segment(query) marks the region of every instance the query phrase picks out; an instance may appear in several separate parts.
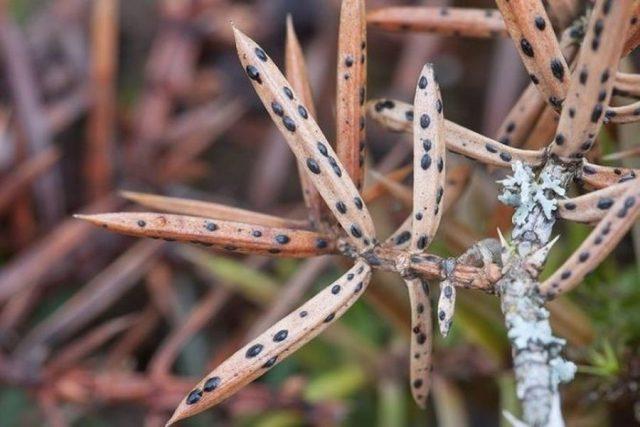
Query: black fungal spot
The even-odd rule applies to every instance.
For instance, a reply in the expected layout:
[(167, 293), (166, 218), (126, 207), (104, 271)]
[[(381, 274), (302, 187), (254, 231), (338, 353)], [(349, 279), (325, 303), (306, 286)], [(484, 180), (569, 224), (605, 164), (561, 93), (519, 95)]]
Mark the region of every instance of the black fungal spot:
[(576, 204), (572, 202), (569, 202), (565, 204), (565, 208), (568, 210), (575, 210), (576, 208)]
[(296, 128), (296, 124), (295, 123), (290, 117), (285, 115), (283, 118), (283, 123), (286, 129), (290, 131), (291, 132), (295, 132)]
[(598, 95), (598, 100), (599, 102), (603, 102), (606, 98), (607, 93), (606, 92), (604, 89), (600, 91)]
[(423, 380), (419, 379), (415, 379), (413, 383), (413, 387), (417, 389), (418, 388), (422, 387), (423, 383)]
[(423, 149), (427, 152), (431, 150), (432, 146), (432, 141), (429, 139), (424, 139), (423, 142)]
[(212, 232), (213, 231), (217, 230), (218, 228), (216, 224), (212, 222), (207, 222), (205, 225), (205, 227), (207, 230)]
[(579, 260), (580, 262), (584, 262), (589, 258), (590, 254), (587, 252), (582, 252), (579, 256)]
[(586, 82), (588, 77), (588, 73), (586, 69), (582, 69), (579, 75), (579, 82), (584, 85)]
[(415, 215), (415, 219), (419, 221), (423, 219), (423, 214), (421, 212), (417, 212)]
[(264, 347), (262, 344), (255, 344), (248, 349), (245, 354), (246, 358), (251, 358), (255, 357), (260, 354)]
[(421, 159), (420, 165), (423, 170), (427, 170), (430, 166), (432, 162), (432, 160), (429, 154), (424, 154)]
[(416, 243), (417, 248), (419, 249), (423, 249), (426, 247), (428, 240), (427, 236), (426, 235), (422, 235), (418, 240)]
[(252, 236), (256, 238), (258, 238), (262, 236), (262, 232), (258, 230), (253, 230), (252, 232)]
[(362, 233), (360, 229), (357, 225), (353, 224), (350, 228), (350, 231), (353, 237), (358, 238), (362, 237)]
[(283, 91), (287, 97), (291, 100), (295, 99), (292, 91), (289, 87), (284, 86), (286, 87), (283, 87)]
[(420, 118), (420, 125), (422, 129), (427, 129), (429, 126), (431, 121), (429, 116), (426, 114), (422, 114)]
[(267, 369), (272, 368), (270, 367), (274, 366), (278, 359), (278, 356), (275, 356), (266, 361), (262, 366), (262, 368)]
[(407, 121), (413, 121), (414, 117), (414, 113), (413, 110), (407, 110), (405, 113), (405, 117)]
[(538, 17), (535, 17), (534, 22), (537, 29), (541, 31), (545, 29), (546, 25), (546, 22), (544, 18), (540, 16), (536, 16)]
[(444, 293), (446, 298), (449, 299), (452, 297), (452, 290), (451, 286), (446, 286), (444, 289)]
[(324, 323), (327, 323), (332, 321), (335, 317), (335, 313), (333, 313), (329, 314), (324, 320)]
[(301, 311), (299, 314), (300, 317), (303, 318), (307, 316), (308, 314), (308, 312), (306, 311)]
[(512, 157), (510, 153), (506, 152), (502, 152), (501, 154), (500, 152), (500, 157), (503, 161), (508, 162), (512, 160)]
[(215, 390), (221, 383), (221, 378), (217, 376), (209, 378), (205, 381), (203, 388), (204, 392), (210, 392)]
[(363, 282), (359, 282), (356, 286), (354, 290), (354, 293), (357, 293), (361, 291), (364, 285), (363, 286)]
[(398, 235), (395, 240), (395, 244), (398, 245), (404, 244), (405, 243), (410, 240), (411, 236), (411, 232), (407, 231), (404, 231)]
[(276, 242), (283, 245), (289, 243), (290, 241), (290, 237), (286, 235), (282, 234), (278, 234), (280, 235), (276, 235), (275, 238)]
[(250, 79), (254, 80), (255, 81), (260, 84), (262, 84), (262, 80), (260, 74), (258, 70), (255, 66), (251, 65), (247, 65), (249, 66), (246, 66), (246, 71)]
[(440, 321), (443, 321), (445, 319), (446, 315), (446, 314), (443, 310), (439, 311), (438, 317)]
[(335, 174), (339, 177), (341, 177), (342, 176), (342, 172), (336, 161), (332, 156), (328, 156), (328, 160)]
[(563, 134), (557, 134), (555, 138), (555, 143), (560, 146), (561, 145), (563, 145), (565, 141), (565, 138)]
[(331, 292), (334, 295), (340, 294), (339, 293), (341, 289), (341, 286), (337, 284), (332, 287)]
[(550, 64), (550, 67), (553, 74), (555, 78), (562, 82), (564, 78), (564, 71), (565, 73), (564, 67), (561, 61), (557, 59), (553, 59)]
[(186, 401), (187, 405), (191, 405), (196, 403), (201, 400), (201, 399), (203, 395), (203, 391), (200, 389), (196, 388), (189, 393), (186, 399)]
[(564, 271), (561, 275), (561, 279), (564, 280), (568, 279), (571, 275), (571, 272), (567, 270), (568, 271)]
[(553, 106), (558, 109), (562, 106), (562, 100), (561, 100), (554, 96), (550, 96), (548, 100), (549, 103)]
[(531, 80), (535, 85), (539, 84), (539, 80), (534, 74), (530, 74), (529, 76)]
[(583, 173), (590, 175), (596, 174), (596, 170), (592, 167), (588, 165), (584, 165), (586, 166), (583, 166)]
[(421, 76), (418, 83), (418, 87), (421, 89), (425, 89), (427, 87), (428, 81), (426, 77), (425, 76)]
[(604, 23), (602, 19), (597, 19), (594, 26), (594, 31), (595, 35), (599, 37), (601, 34), (604, 27)]
[(442, 172), (444, 167), (444, 163), (443, 158), (439, 158), (437, 163), (437, 167), (439, 172)]
[(422, 345), (426, 342), (427, 338), (426, 334), (422, 333), (421, 333), (419, 334), (418, 334), (416, 339), (418, 344)]
[(624, 204), (624, 208), (628, 209), (632, 207), (635, 203), (635, 197), (634, 197), (631, 196), (626, 198)]
[(272, 110), (276, 115), (282, 117), (284, 114), (284, 110), (281, 104), (275, 101), (274, 100), (271, 104)]
[(321, 142), (317, 142), (317, 147), (319, 152), (324, 156), (328, 156), (328, 150), (325, 144)]
[(308, 113), (305, 107), (301, 105), (299, 105), (297, 109), (298, 109), (298, 111), (299, 115), (305, 119), (308, 119)]
[(606, 210), (613, 206), (613, 199), (609, 197), (603, 197), (602, 199), (598, 200), (598, 204), (596, 206), (601, 210)]
[(320, 174), (320, 168), (316, 160), (312, 159), (313, 158), (308, 158), (306, 161), (307, 166), (310, 171), (315, 174)]
[(146, 222), (143, 220), (138, 220), (137, 223), (138, 226), (142, 228), (144, 228), (146, 226)]
[(424, 305), (421, 303), (419, 303), (416, 308), (418, 314), (422, 314), (424, 311)]
[(364, 87), (361, 87), (360, 90), (359, 95), (359, 99), (360, 105), (363, 105), (365, 101), (366, 95), (366, 91)]
[(591, 117), (591, 121), (594, 123), (596, 123), (599, 119), (602, 114), (603, 108), (602, 104), (596, 104), (593, 109)]
[(442, 113), (443, 107), (442, 101), (439, 98), (436, 102), (436, 109), (438, 113)]
[(355, 197), (354, 199), (354, 203), (357, 208), (357, 209), (362, 210), (363, 208), (363, 204), (362, 200), (358, 197)]
[(276, 342), (281, 342), (285, 340), (287, 338), (288, 334), (288, 330), (284, 329), (283, 329), (279, 331), (273, 336), (273, 341)]
[(485, 147), (486, 150), (491, 153), (497, 153), (498, 150), (497, 149), (494, 145), (490, 144), (486, 144)]
[(529, 42), (526, 38), (522, 38), (520, 41), (520, 45), (522, 50), (525, 55), (529, 57), (533, 57), (534, 56), (534, 52), (533, 48)]
[(354, 62), (354, 58), (350, 55), (346, 55), (348, 56), (345, 59), (345, 64), (348, 68), (349, 67), (353, 66)]
[(338, 201), (335, 206), (336, 206), (336, 208), (340, 213), (344, 214), (347, 212), (347, 208), (345, 204), (341, 201)]
[(261, 48), (257, 47), (254, 50), (256, 55), (261, 61), (266, 62), (267, 62), (268, 58), (266, 54)]
[(319, 238), (317, 238), (316, 241), (315, 247), (318, 249), (324, 249), (328, 247), (328, 243), (325, 239)]

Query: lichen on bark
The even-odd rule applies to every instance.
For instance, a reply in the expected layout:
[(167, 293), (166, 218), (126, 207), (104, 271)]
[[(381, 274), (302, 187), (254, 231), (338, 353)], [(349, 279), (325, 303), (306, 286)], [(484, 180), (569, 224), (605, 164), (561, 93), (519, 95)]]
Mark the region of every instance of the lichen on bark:
[(552, 411), (555, 402), (559, 402), (558, 384), (572, 380), (576, 368), (574, 364), (562, 358), (561, 353), (566, 341), (553, 335), (549, 322), (549, 312), (544, 308), (545, 299), (539, 294), (537, 277), (543, 263), (538, 258), (542, 252), (545, 256), (554, 223), (558, 197), (564, 197), (566, 186), (573, 174), (564, 166), (549, 162), (537, 177), (528, 166), (516, 162), (513, 168), (514, 174), (501, 182), (504, 188), (499, 200), (517, 208), (513, 218), (514, 228), (510, 242), (502, 249), (503, 276), (496, 286), (496, 290), (501, 299), (501, 308), (505, 316), (505, 322), (512, 347), (514, 368), (517, 382), (517, 393), (522, 402), (524, 419), (527, 424), (535, 427), (563, 425), (560, 411)]

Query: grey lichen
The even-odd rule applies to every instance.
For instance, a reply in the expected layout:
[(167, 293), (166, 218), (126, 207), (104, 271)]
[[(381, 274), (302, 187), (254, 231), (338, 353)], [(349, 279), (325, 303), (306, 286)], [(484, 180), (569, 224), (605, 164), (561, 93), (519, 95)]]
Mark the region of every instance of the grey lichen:
[(554, 399), (558, 393), (558, 384), (572, 380), (576, 368), (574, 364), (563, 359), (561, 353), (566, 341), (554, 336), (549, 323), (549, 312), (543, 307), (544, 301), (536, 291), (536, 283), (524, 269), (519, 255), (514, 255), (514, 259), (510, 260), (509, 274), (500, 281), (498, 290), (501, 297), (501, 307), (504, 315), (513, 354), (518, 396), (523, 402), (524, 419), (531, 426), (548, 426)]
[(552, 227), (555, 221), (554, 213), (557, 208), (557, 197), (565, 197), (565, 188), (567, 180), (567, 175), (562, 167), (553, 167), (545, 168), (537, 178), (532, 169), (521, 162), (516, 162), (513, 166), (513, 175), (499, 182), (503, 185), (503, 191), (499, 198), (505, 204), (516, 207), (516, 211), (512, 219), (514, 225), (513, 240), (518, 241), (517, 250), (524, 257), (536, 246), (545, 244), (549, 239)]
[(517, 208), (516, 212), (513, 217), (513, 223), (516, 225), (522, 225), (526, 222), (529, 215), (538, 205), (548, 220), (552, 219), (553, 213), (557, 208), (557, 196), (565, 196), (565, 189), (561, 186), (559, 181), (548, 174), (542, 173), (539, 179), (536, 178), (531, 168), (519, 161), (514, 163), (512, 168), (514, 173), (513, 175), (499, 182), (503, 185), (503, 193), (498, 197), (502, 202)]

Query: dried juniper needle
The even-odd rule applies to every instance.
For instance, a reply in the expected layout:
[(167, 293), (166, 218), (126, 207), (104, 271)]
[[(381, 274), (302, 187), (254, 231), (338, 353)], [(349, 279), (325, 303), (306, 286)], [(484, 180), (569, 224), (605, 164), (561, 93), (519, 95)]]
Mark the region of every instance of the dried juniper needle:
[(228, 206), (216, 203), (182, 198), (171, 197), (127, 191), (123, 191), (119, 194), (126, 199), (137, 203), (142, 206), (165, 212), (172, 213), (209, 218), (215, 218), (219, 220), (238, 221), (272, 227), (290, 228), (297, 229), (304, 229), (309, 227), (309, 221), (284, 218)]
[(413, 218), (410, 251), (415, 252), (424, 251), (433, 239), (439, 226), (443, 211), (441, 204), (443, 199), (445, 187), (445, 169), (446, 153), (443, 135), (444, 124), (443, 105), (438, 85), (435, 79), (432, 65), (428, 64), (423, 67), (417, 84), (414, 101), (413, 143), (414, 149)]
[(367, 208), (363, 203), (355, 186), (347, 174), (343, 172), (344, 168), (316, 123), (273, 62), (259, 46), (235, 27), (234, 32), (239, 58), (255, 89), (273, 120), (287, 141), (298, 161), (306, 163), (307, 172), (325, 201), (349, 236), (350, 240), (360, 252), (372, 247), (375, 234), (373, 223)]
[(413, 193), (410, 188), (403, 184), (395, 181), (375, 171), (370, 171), (369, 174), (375, 181), (383, 186), (391, 196), (401, 201), (405, 206), (410, 207), (413, 205)]
[[(446, 153), (442, 136), (444, 116), (442, 102), (438, 85), (436, 81), (432, 64), (426, 64), (422, 69), (418, 80), (414, 99), (415, 111), (413, 127), (414, 149), (413, 214), (411, 220), (410, 252), (417, 253), (424, 251), (431, 242), (438, 228), (443, 210), (440, 205), (443, 197)], [(422, 279), (409, 277), (404, 279), (408, 289), (412, 318), (412, 336), (410, 348), (410, 374), (412, 395), (419, 406), (425, 408), (430, 386), (431, 355), (433, 336), (428, 283)]]
[[(444, 120), (444, 133), (446, 148), (452, 151), (466, 156), (486, 164), (502, 167), (509, 167), (517, 161), (530, 165), (540, 165), (544, 159), (544, 150), (535, 151), (519, 149), (507, 146), (492, 139), (479, 134), (448, 120)], [(412, 132), (413, 118), (413, 105), (395, 100), (383, 99), (368, 102), (368, 112), (372, 118), (386, 128), (397, 132)]]
[[(371, 184), (365, 188), (362, 193), (362, 197), (365, 203), (371, 202), (377, 199), (386, 193), (384, 184), (380, 182)], [(398, 183), (404, 180), (409, 175), (412, 173), (412, 165), (406, 165), (387, 174), (386, 175), (378, 174), (386, 182), (391, 182)]]
[(370, 268), (365, 262), (358, 262), (346, 273), (307, 302), (274, 325), (234, 354), (206, 376), (182, 401), (167, 424), (169, 425), (216, 405), (236, 392), (245, 385), (257, 378), (326, 329), (330, 324), (342, 316), (357, 300), (367, 287), (370, 277)]
[(561, 218), (577, 222), (588, 223), (593, 223), (601, 220), (615, 203), (627, 189), (629, 184), (634, 185), (638, 185), (638, 181), (634, 178), (633, 180), (620, 184), (615, 184), (597, 191), (573, 198), (559, 201), (557, 214)]
[(583, 166), (579, 169), (577, 177), (580, 181), (589, 185), (594, 188), (599, 189), (605, 188), (615, 184), (624, 182), (633, 179), (637, 176), (639, 171), (635, 169), (631, 169), (616, 167), (611, 167), (592, 164), (584, 160)]
[(580, 158), (591, 148), (604, 116), (604, 111), (610, 100), (618, 62), (620, 58), (625, 34), (629, 26), (629, 16), (633, 1), (629, 0), (609, 1), (609, 0), (596, 1), (590, 20), (587, 32), (580, 50), (578, 62), (572, 76), (568, 94), (564, 102), (559, 124), (554, 141), (551, 145), (551, 155), (563, 158)]
[(365, 110), (367, 71), (366, 28), (366, 13), (364, 0), (343, 0), (340, 15), (337, 67), (336, 150), (339, 158), (345, 166), (346, 170), (359, 190), (362, 186), (365, 149)]
[(614, 86), (613, 95), (617, 95), (629, 97), (640, 97), (640, 74), (635, 74), (618, 72), (616, 75), (616, 80)]
[[(532, 129), (535, 129), (536, 122), (544, 119), (540, 114), (555, 114), (557, 107), (551, 104), (547, 104), (537, 87), (540, 82), (538, 77), (530, 73), (531, 82), (511, 109), (503, 121), (497, 133), (497, 139), (504, 144), (519, 147), (523, 146), (528, 147), (527, 142), (532, 140)], [(562, 56), (569, 64), (575, 58), (577, 51), (572, 30), (568, 29), (561, 34), (560, 47)], [(563, 87), (565, 91), (560, 99), (564, 99), (568, 85)], [(542, 143), (536, 142), (537, 147)], [(546, 111), (551, 108), (551, 113)], [(544, 28), (548, 25), (545, 23)]]
[(534, 126), (544, 107), (545, 103), (538, 90), (535, 84), (529, 84), (503, 121), (500, 127), (496, 133), (498, 141), (503, 144), (515, 147), (519, 147), (523, 146), (528, 134)]
[(631, 123), (635, 122), (640, 121), (640, 101), (638, 101), (633, 103), (622, 106), (612, 107), (613, 106), (608, 107), (605, 113), (605, 122), (620, 123)]
[(493, 9), (452, 8), (448, 7), (388, 7), (375, 10), (368, 14), (367, 21), (372, 27), (390, 31), (401, 31), (426, 32), (452, 36), (487, 38), (501, 36), (507, 36), (507, 31), (502, 17), (498, 11)]
[(555, 0), (550, 2), (548, 1), (543, 2), (544, 6), (548, 13), (549, 17), (556, 27), (563, 29), (566, 27), (577, 17), (581, 7), (581, 2), (578, 0)]
[(404, 278), (409, 293), (411, 308), (411, 318), (412, 332), (410, 346), (410, 376), (412, 396), (416, 402), (420, 407), (425, 408), (429, 392), (431, 380), (433, 333), (431, 303), (429, 297), (429, 286), (427, 282), (420, 278)]
[(440, 294), (438, 302), (438, 307), (437, 314), (440, 332), (443, 337), (447, 337), (448, 334), (451, 328), (455, 307), (456, 291), (455, 287), (450, 280), (446, 279), (440, 283)]
[(545, 148), (553, 138), (557, 128), (559, 117), (557, 111), (548, 105), (545, 105), (534, 126), (530, 131), (524, 143), (523, 148), (526, 149), (533, 150)]
[(640, 43), (640, 4), (636, 1), (632, 9), (631, 15), (629, 19), (629, 23), (630, 23), (624, 48), (623, 49), (622, 55), (626, 56), (632, 52)]
[(577, 286), (589, 272), (596, 268), (599, 264), (613, 249), (619, 242), (633, 224), (637, 217), (640, 210), (640, 192), (636, 180), (623, 184), (625, 190), (612, 205), (606, 214), (586, 239), (567, 261), (550, 277), (540, 285), (540, 292), (548, 298), (552, 298), (559, 294), (567, 292)]
[(545, 10), (542, 2), (525, 0), (497, 0), (496, 3), (502, 14), (511, 37), (516, 45), (519, 54), (532, 79), (547, 101), (556, 108), (560, 107), (568, 88), (569, 82), (568, 75), (568, 67), (553, 29)]
[(244, 253), (259, 254), (272, 256), (307, 257), (321, 254), (332, 253), (335, 249), (332, 239), (311, 231), (280, 228), (239, 222), (180, 215), (149, 213), (124, 212), (90, 215), (76, 215), (76, 218), (85, 220), (114, 232), (141, 237), (148, 237), (203, 245), (217, 249)]
[[(310, 115), (316, 117), (316, 110), (314, 104), (306, 65), (303, 53), (294, 28), (293, 21), (290, 15), (287, 18), (287, 29), (285, 53), (285, 70), (287, 79), (291, 82), (292, 88), (300, 96), (302, 103), (306, 105)], [(300, 182), (305, 202), (309, 212), (309, 216), (313, 224), (317, 227), (323, 223), (323, 220), (334, 219), (329, 215), (323, 216), (323, 212), (326, 208), (322, 198), (305, 171), (306, 165), (300, 162), (297, 162), (299, 172)]]

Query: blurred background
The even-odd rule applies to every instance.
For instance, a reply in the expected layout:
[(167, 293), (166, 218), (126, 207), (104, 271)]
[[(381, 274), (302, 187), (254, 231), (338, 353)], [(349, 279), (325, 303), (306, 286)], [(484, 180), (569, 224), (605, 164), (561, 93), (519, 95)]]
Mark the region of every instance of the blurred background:
[[(331, 141), (335, 133), (335, 80), (339, 0), (0, 0), (0, 426), (162, 426), (185, 393), (209, 370), (278, 318), (273, 302), (283, 300), (288, 309), (296, 306), (348, 269), (345, 258), (328, 256), (301, 261), (217, 253), (188, 245), (115, 235), (72, 218), (71, 213), (136, 209), (117, 193), (124, 189), (216, 202), (292, 218), (306, 218), (293, 157), (257, 98), (236, 57), (230, 22), (256, 40), (283, 69), (286, 15), (291, 14), (306, 57), (320, 126)], [(436, 338), (432, 397), (427, 411), (419, 410), (411, 399), (408, 380), (409, 307), (401, 277), (376, 272), (366, 296), (326, 332), (225, 403), (180, 424), (235, 426), (503, 426), (502, 408), (518, 414), (510, 353), (497, 298), (474, 291), (459, 291), (453, 330), (447, 339)], [(555, 332), (568, 341), (567, 356), (581, 367), (575, 380), (563, 389), (566, 420), (573, 426), (635, 425), (640, 419), (640, 262), (640, 230), (636, 228), (578, 290), (550, 304)], [(388, 97), (410, 102), (418, 73), (425, 62), (434, 62), (448, 119), (495, 139), (500, 124), (529, 81), (511, 40), (504, 38), (475, 39), (416, 33), (390, 33), (368, 28), (368, 98)], [(473, 165), (467, 190), (445, 219), (431, 251), (442, 256), (456, 256), (478, 239), (509, 231), (511, 212), (496, 201), (499, 173), (452, 155), (452, 163)], [(368, 168), (386, 174), (411, 162), (411, 138), (390, 133), (371, 121), (367, 122)], [(382, 238), (390, 233), (409, 212), (402, 202), (388, 193), (369, 205)], [(551, 254), (548, 271), (558, 267), (590, 232), (587, 226), (563, 223), (556, 229), (562, 236)], [(605, 129), (599, 139), (598, 156), (636, 144), (638, 128), (634, 124)], [(367, 0), (368, 10), (391, 5), (417, 5), (496, 8), (491, 0)], [(623, 60), (625, 71), (636, 72), (637, 54)], [(635, 166), (632, 159), (610, 163)]]

